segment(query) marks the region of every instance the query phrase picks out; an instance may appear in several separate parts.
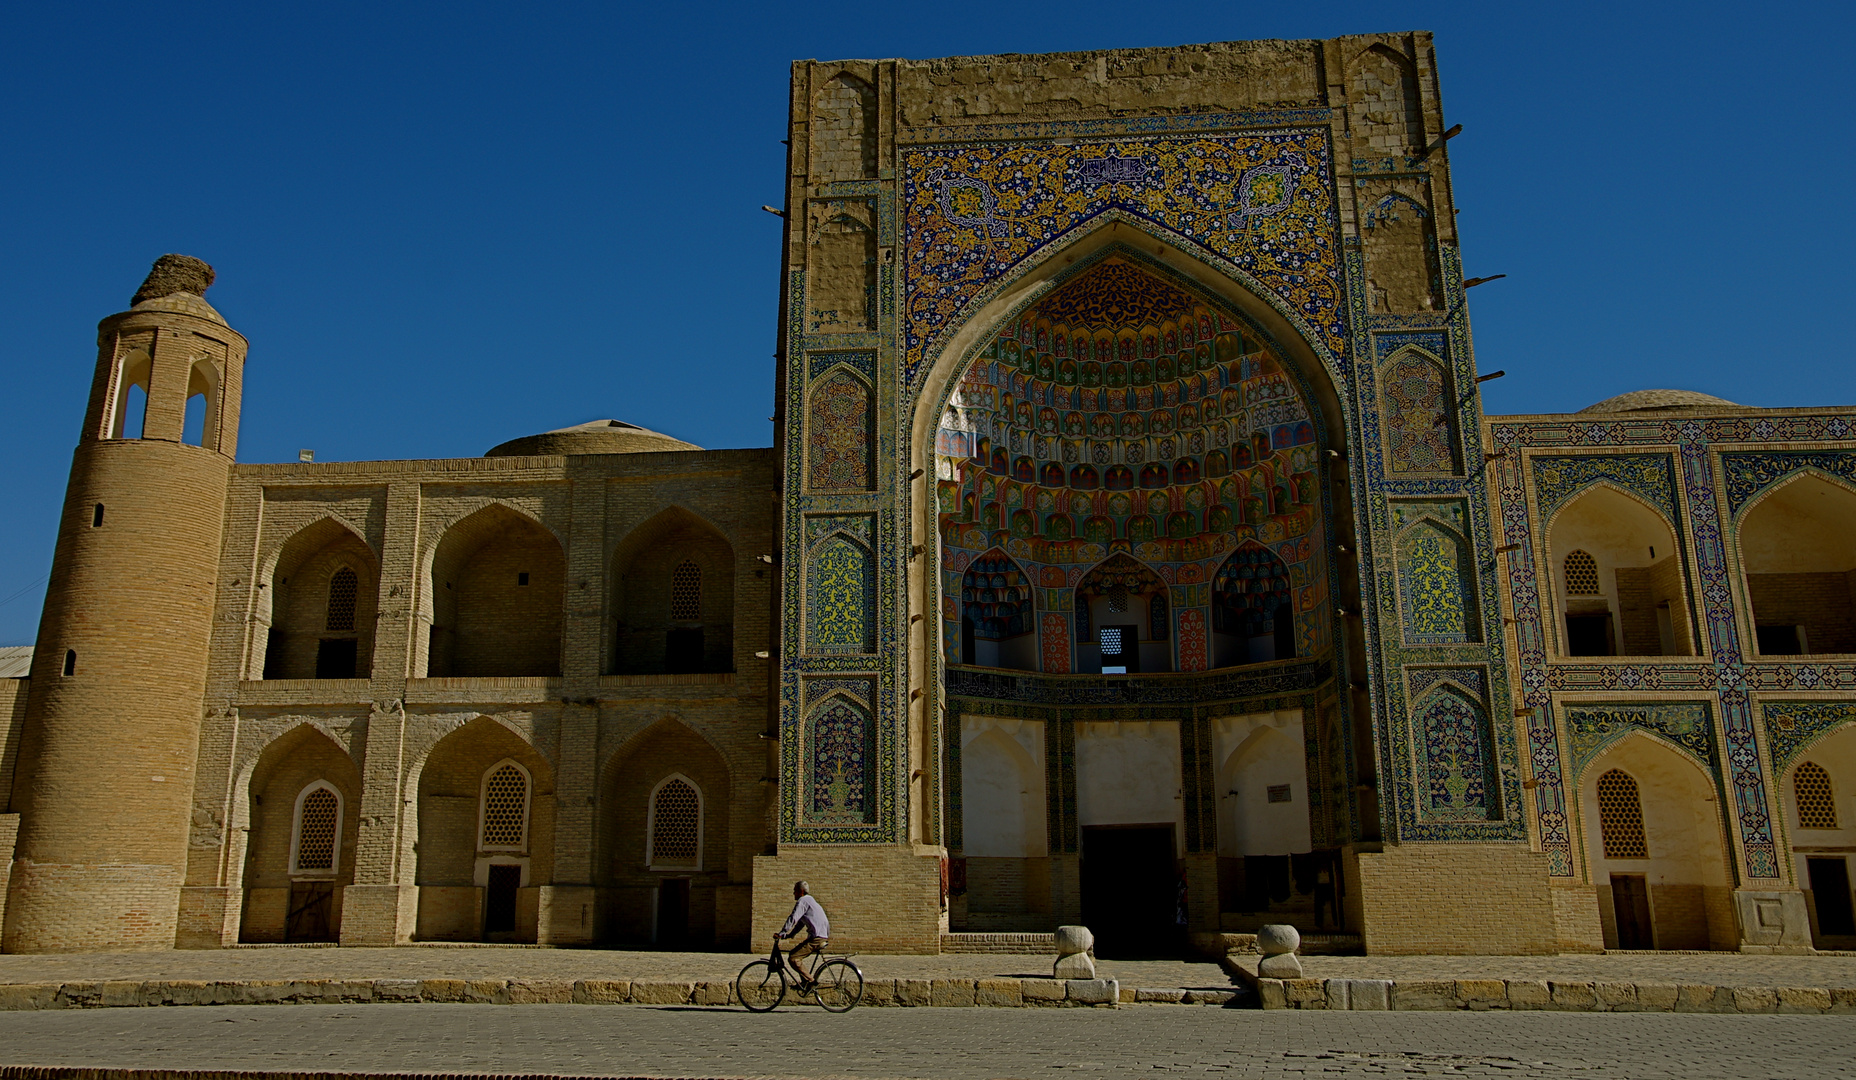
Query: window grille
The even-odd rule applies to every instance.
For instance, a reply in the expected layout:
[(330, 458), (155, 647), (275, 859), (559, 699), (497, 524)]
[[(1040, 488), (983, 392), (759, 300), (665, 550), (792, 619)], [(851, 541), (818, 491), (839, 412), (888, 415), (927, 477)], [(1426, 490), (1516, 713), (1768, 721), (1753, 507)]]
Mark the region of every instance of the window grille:
[(520, 848), (524, 844), (528, 789), (528, 779), (514, 763), (504, 763), (491, 774), (484, 785), (481, 848)]
[(1597, 564), (1593, 556), (1584, 550), (1574, 550), (1568, 554), (1565, 563), (1566, 592), (1570, 595), (1600, 595)]
[(330, 578), (325, 631), (345, 632), (354, 630), (358, 587), (358, 576), (352, 568), (342, 567)]
[(1813, 761), (1806, 761), (1795, 771), (1793, 783), (1800, 828), (1835, 829), (1839, 827), (1829, 774), (1823, 767)]
[(1119, 655), (1123, 648), (1123, 633), (1121, 627), (1101, 627), (1099, 631), (1099, 644), (1101, 652), (1106, 655)]
[(660, 786), (653, 797), (652, 811), (651, 862), (653, 866), (695, 866), (698, 860), (700, 807), (699, 795), (693, 785), (679, 778), (672, 778)]
[(329, 871), (334, 869), (337, 838), (339, 830), (339, 801), (334, 792), (325, 787), (316, 787), (302, 798), (299, 809), (295, 867), (297, 871)]
[(1125, 613), (1128, 609), (1129, 590), (1125, 583), (1117, 583), (1108, 590), (1108, 609), (1114, 613)]
[(698, 620), (701, 616), (701, 569), (694, 562), (686, 561), (673, 568), (672, 577), (671, 600), (671, 619), (681, 621)]
[(1613, 769), (1602, 775), (1597, 784), (1600, 824), (1605, 857), (1618, 859), (1648, 859), (1638, 787), (1634, 779), (1622, 770)]

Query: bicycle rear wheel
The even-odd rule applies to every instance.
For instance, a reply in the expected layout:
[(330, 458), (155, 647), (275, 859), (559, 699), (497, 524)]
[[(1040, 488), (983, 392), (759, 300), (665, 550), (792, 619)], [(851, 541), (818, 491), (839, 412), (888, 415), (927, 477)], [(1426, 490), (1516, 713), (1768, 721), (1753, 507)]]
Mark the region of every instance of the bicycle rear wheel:
[(786, 979), (768, 960), (757, 960), (745, 965), (735, 981), (736, 997), (747, 1010), (759, 1013), (770, 1011), (781, 1003), (787, 988)]
[(822, 964), (816, 972), (814, 993), (821, 1006), (829, 1012), (843, 1013), (856, 1006), (861, 1000), (864, 990), (864, 979), (856, 966), (845, 959), (835, 959)]

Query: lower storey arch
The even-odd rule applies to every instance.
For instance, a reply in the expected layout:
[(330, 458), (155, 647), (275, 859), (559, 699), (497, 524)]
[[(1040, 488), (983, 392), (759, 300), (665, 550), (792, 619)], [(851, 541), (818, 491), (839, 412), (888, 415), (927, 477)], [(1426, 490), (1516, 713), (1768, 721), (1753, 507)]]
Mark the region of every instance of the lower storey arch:
[(1591, 882), (1606, 949), (1737, 949), (1739, 939), (1716, 786), (1697, 761), (1645, 734), (1632, 734), (1584, 765), (1580, 785), (1580, 811)]
[(419, 770), (416, 826), (417, 940), (450, 941), (535, 942), (538, 934), (539, 888), (552, 882), (554, 857), (555, 809), (553, 769), (546, 757), (506, 725), (480, 715), (440, 738)]
[(336, 942), (340, 936), (343, 889), (353, 883), (361, 782), (359, 771), (349, 753), (317, 728), (301, 724), (275, 739), (261, 754), (249, 782), (249, 829), (244, 853), (242, 879), (244, 893), (239, 940), (245, 943)]
[(625, 742), (600, 772), (594, 853), (598, 939), (613, 944), (702, 949), (745, 946), (751, 898), (751, 859), (758, 851), (748, 828), (735, 826), (734, 774), (720, 753), (698, 732), (678, 720), (660, 721)]

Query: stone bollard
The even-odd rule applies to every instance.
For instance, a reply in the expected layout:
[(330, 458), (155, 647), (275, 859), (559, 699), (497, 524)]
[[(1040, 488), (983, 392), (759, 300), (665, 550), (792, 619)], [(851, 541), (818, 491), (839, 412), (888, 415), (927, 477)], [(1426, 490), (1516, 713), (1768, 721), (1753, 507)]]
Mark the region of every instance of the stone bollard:
[(1293, 926), (1285, 924), (1270, 924), (1262, 927), (1256, 936), (1257, 944), (1262, 956), (1257, 969), (1258, 976), (1262, 978), (1285, 979), (1297, 979), (1303, 976), (1302, 967), (1295, 953), (1300, 943), (1299, 933)]
[(1053, 978), (1061, 980), (1092, 980), (1096, 978), (1095, 964), (1090, 952), (1093, 948), (1093, 934), (1086, 926), (1059, 926), (1055, 934), (1055, 940), (1058, 956), (1054, 966)]

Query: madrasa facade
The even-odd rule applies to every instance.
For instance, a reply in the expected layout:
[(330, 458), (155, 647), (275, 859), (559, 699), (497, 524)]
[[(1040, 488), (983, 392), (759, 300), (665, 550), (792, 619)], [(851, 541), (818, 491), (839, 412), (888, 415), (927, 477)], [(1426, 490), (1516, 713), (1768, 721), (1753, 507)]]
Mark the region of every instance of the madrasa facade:
[(831, 912), (839, 944), (867, 953), (974, 949), (1085, 922), (1107, 952), (1162, 948), (1282, 922), (1366, 952), (1544, 953), (1609, 949), (1793, 950), (1856, 946), (1849, 865), (1856, 829), (1856, 408), (1750, 408), (1695, 392), (1638, 390), (1566, 415), (1485, 416), (1472, 347), (1444, 112), (1428, 33), (1041, 55), (794, 64), (772, 449), (708, 451), (619, 420), (513, 439), (474, 459), (239, 464), (235, 454), (247, 342), (204, 298), (211, 268), (165, 256), (125, 312), (104, 319), (30, 676), (0, 681), (0, 888), (6, 952), (473, 941), (709, 948), (763, 947), (804, 877)]

